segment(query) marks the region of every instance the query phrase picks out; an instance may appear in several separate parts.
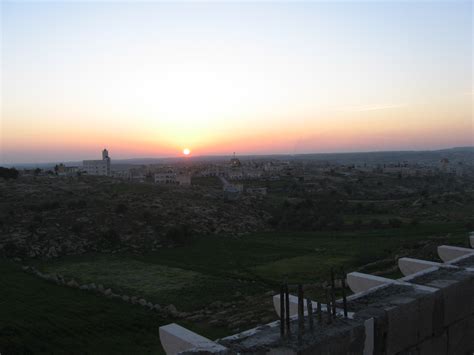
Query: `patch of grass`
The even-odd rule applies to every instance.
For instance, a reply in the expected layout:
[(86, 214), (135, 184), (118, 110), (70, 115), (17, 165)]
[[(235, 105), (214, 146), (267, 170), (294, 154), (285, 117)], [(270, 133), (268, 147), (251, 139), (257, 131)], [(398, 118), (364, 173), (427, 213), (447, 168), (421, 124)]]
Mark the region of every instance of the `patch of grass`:
[(173, 304), (180, 310), (186, 311), (199, 309), (218, 299), (228, 299), (243, 288), (251, 288), (246, 283), (204, 274), (190, 270), (136, 260), (124, 255), (119, 257), (113, 256), (96, 255), (70, 259), (66, 258), (58, 261), (45, 264), (40, 268), (47, 273), (59, 273), (68, 278), (76, 278), (81, 284), (90, 283), (102, 284), (106, 287), (110, 287), (117, 293), (143, 297), (150, 301), (164, 305)]
[(5, 354), (32, 353), (79, 354), (137, 354), (163, 354), (158, 337), (158, 327), (169, 322), (155, 313), (144, 310), (140, 307), (127, 304), (123, 302), (104, 298), (75, 289), (54, 285), (22, 271), (14, 264), (8, 261), (0, 260), (0, 326), (0, 353)]

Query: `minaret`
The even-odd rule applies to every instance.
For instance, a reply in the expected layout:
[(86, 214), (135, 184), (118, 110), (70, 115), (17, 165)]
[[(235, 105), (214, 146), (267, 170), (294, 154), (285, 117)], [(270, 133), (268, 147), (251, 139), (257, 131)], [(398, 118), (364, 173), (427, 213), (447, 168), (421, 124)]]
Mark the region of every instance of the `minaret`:
[(111, 175), (111, 170), (110, 168), (111, 160), (109, 156), (107, 148), (102, 151), (102, 159), (106, 161), (106, 175), (109, 176)]

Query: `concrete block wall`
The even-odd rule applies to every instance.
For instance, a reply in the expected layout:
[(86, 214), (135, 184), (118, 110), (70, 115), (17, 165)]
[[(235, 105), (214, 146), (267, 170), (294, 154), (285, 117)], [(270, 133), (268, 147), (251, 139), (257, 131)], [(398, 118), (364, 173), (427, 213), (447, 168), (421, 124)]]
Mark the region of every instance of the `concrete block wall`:
[[(330, 324), (320, 324), (314, 319), (315, 328), (310, 332), (307, 327), (301, 339), (297, 339), (298, 322), (294, 314), (291, 318), (291, 337), (280, 337), (279, 320), (226, 338), (206, 342), (202, 341), (199, 347), (190, 347), (178, 354), (293, 354), (314, 354), (345, 355), (349, 354), (380, 355), (474, 355), (474, 249), (443, 246), (438, 250), (443, 261), (439, 263), (420, 261), (405, 258), (400, 260), (401, 270), (406, 276), (398, 280), (387, 279), (359, 273), (349, 274), (350, 286), (358, 292), (347, 298), (349, 317), (344, 319), (341, 314)], [(274, 297), (275, 309), (279, 311), (279, 297)], [(166, 352), (170, 355), (174, 355), (179, 353)], [(180, 345), (187, 340), (180, 339)], [(340, 299), (337, 306), (342, 307)], [(188, 332), (181, 333), (189, 336)]]

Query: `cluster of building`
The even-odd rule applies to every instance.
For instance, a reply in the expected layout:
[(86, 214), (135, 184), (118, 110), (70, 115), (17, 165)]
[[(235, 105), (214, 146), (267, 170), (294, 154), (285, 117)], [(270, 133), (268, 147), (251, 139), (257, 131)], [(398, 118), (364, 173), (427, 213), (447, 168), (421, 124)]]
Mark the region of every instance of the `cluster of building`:
[[(378, 163), (348, 164), (341, 164), (299, 158), (290, 160), (277, 159), (241, 160), (234, 155), (230, 160), (226, 160), (210, 162), (178, 163), (171, 165), (156, 164), (127, 166), (119, 168), (120, 164), (116, 165), (113, 171), (111, 167), (111, 160), (108, 150), (104, 149), (102, 153), (102, 159), (92, 160), (83, 160), (82, 167), (59, 165), (54, 166), (54, 173), (59, 176), (73, 176), (80, 174), (99, 176), (107, 176), (140, 183), (147, 182), (162, 185), (190, 186), (192, 177), (218, 177), (222, 183), (224, 194), (230, 198), (235, 198), (244, 192), (242, 181), (276, 181), (282, 179), (293, 179), (298, 182), (309, 183), (323, 179), (329, 175), (352, 176), (356, 177), (362, 174), (380, 174), (395, 175), (399, 177), (433, 176), (441, 173), (462, 176), (473, 172), (474, 167), (458, 162), (452, 163), (447, 159), (442, 159), (436, 164), (399, 162), (382, 164)], [(246, 187), (245, 192), (254, 195), (264, 195), (268, 192), (265, 187)]]

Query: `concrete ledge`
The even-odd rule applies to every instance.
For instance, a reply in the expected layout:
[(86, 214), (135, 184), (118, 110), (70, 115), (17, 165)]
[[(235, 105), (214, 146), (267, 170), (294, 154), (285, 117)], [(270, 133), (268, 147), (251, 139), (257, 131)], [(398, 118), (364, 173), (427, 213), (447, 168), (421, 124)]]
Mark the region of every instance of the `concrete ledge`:
[(394, 280), (377, 276), (356, 272), (351, 273), (347, 274), (347, 283), (350, 288), (354, 293), (358, 293), (366, 291), (374, 287), (382, 285), (397, 282)]
[(443, 262), (448, 262), (452, 260), (460, 257), (464, 255), (474, 253), (474, 249), (450, 246), (442, 245), (444, 246), (439, 246), (437, 250), (439, 256)]
[(174, 323), (172, 323), (159, 328), (159, 334), (161, 343), (167, 355), (175, 355), (185, 351), (205, 351), (208, 353), (216, 353), (225, 352), (227, 349), (223, 346), (212, 341)]
[(474, 261), (470, 262), (472, 263), (467, 263), (468, 260), (472, 260), (471, 259), (474, 255), (474, 253), (470, 253), (461, 256), (457, 258), (453, 259), (446, 263), (446, 265), (448, 265), (452, 267), (468, 267), (474, 267)]
[[(423, 286), (418, 284), (417, 283), (412, 281), (415, 280), (419, 277), (424, 275), (429, 274), (440, 269), (439, 267), (429, 267), (429, 268), (422, 270), (416, 273), (405, 276), (399, 279), (400, 280), (398, 281), (411, 283), (418, 286)], [(442, 264), (441, 264), (439, 265), (444, 265)]]
[(406, 276), (414, 274), (434, 267), (439, 267), (443, 265), (440, 263), (422, 260), (410, 258), (405, 258), (398, 259), (398, 265), (401, 272)]

